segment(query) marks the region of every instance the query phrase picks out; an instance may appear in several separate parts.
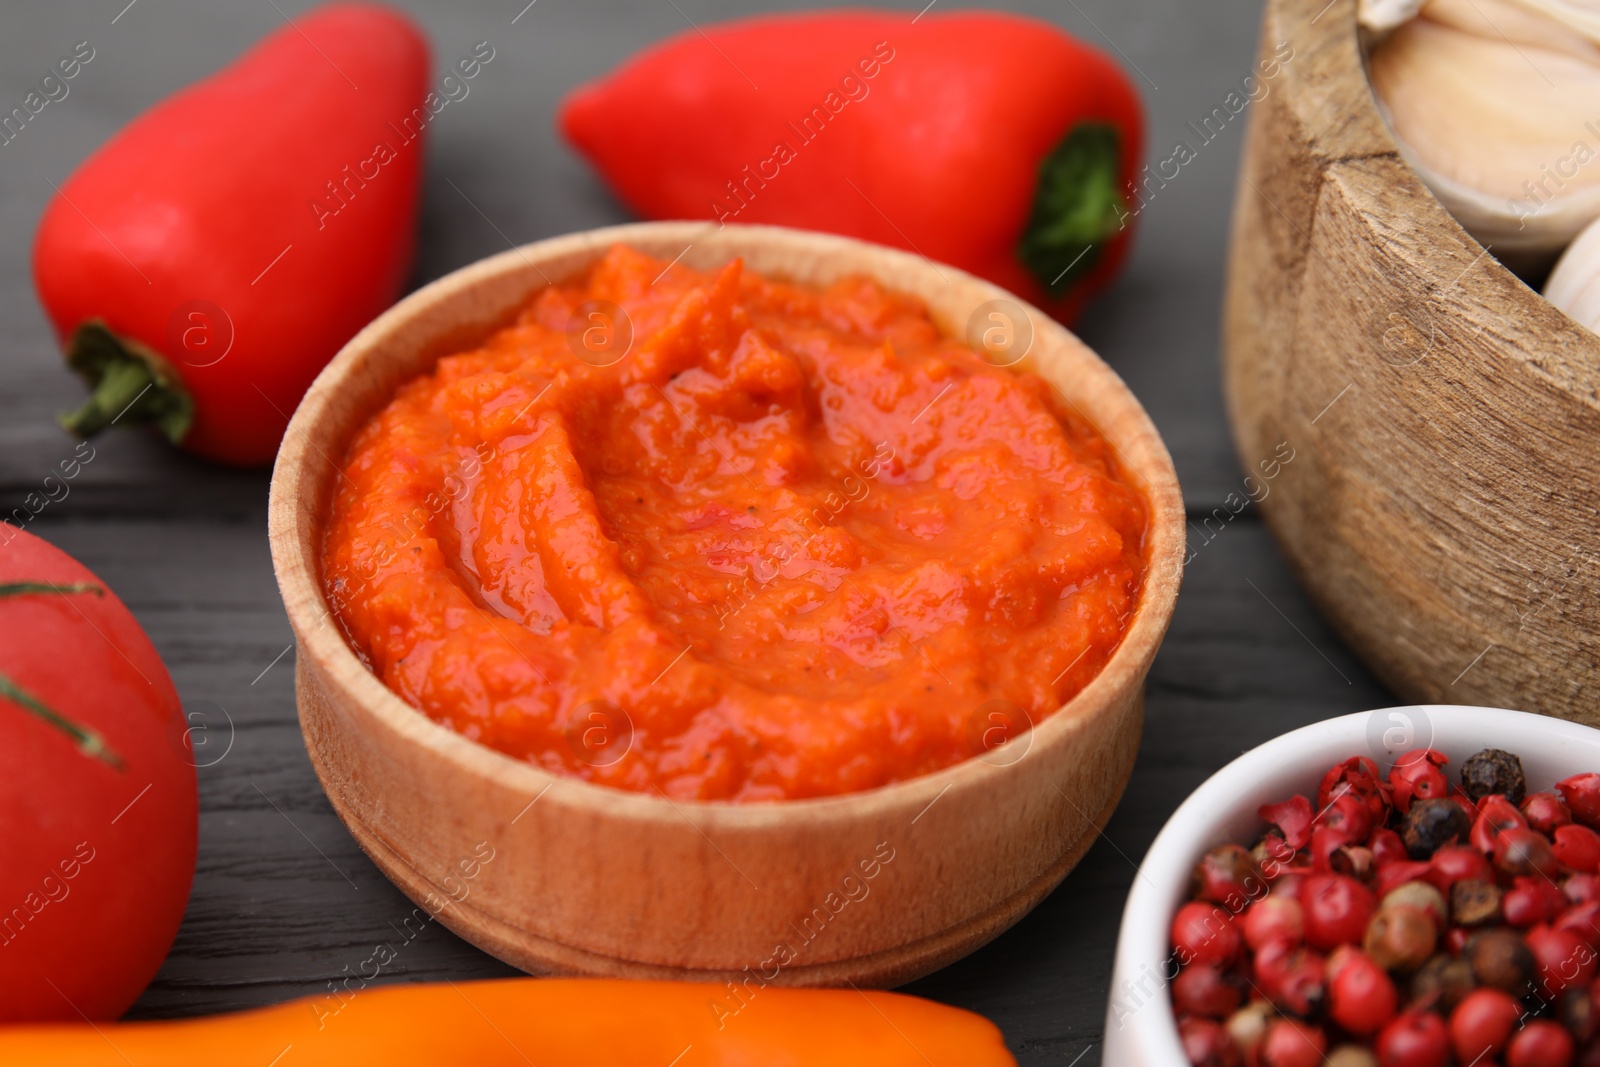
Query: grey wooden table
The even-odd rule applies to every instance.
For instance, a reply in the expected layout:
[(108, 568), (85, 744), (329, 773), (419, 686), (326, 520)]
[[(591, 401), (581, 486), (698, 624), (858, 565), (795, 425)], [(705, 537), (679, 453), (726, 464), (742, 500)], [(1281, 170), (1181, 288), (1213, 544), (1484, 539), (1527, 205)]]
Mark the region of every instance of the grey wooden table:
[[(1144, 208), (1135, 258), (1119, 286), (1087, 315), (1079, 330), (1140, 395), (1170, 446), (1185, 490), (1194, 556), (1169, 636), (1149, 679), (1145, 740), (1126, 796), (1104, 834), (1061, 888), (1018, 926), (981, 951), (909, 987), (911, 991), (979, 1011), (999, 1023), (1022, 1064), (1097, 1063), (1116, 931), (1136, 865), (1171, 810), (1206, 776), (1246, 748), (1303, 723), (1392, 701), (1315, 615), (1252, 506), (1220, 528), (1199, 523), (1242, 485), (1219, 392), (1219, 312), (1228, 221), (1244, 116), (1204, 143), (1191, 130), (1252, 72), (1260, 10), (1258, 0), (1063, 0), (1010, 4), (1119, 54), (1147, 93), (1151, 160), (1167, 158), (1181, 139), (1198, 153)], [(165, 658), (190, 716), (203, 723), (200, 858), (187, 916), (169, 959), (133, 1012), (141, 1018), (215, 1012), (323, 992), (328, 981), (367, 957), (411, 906), (362, 854), (330, 808), (309, 766), (294, 714), (290, 633), (272, 576), (265, 536), (267, 473), (224, 470), (190, 459), (137, 431), (102, 437), (93, 463), (29, 527), (94, 568), (130, 605)], [(51, 417), (78, 402), (82, 387), (63, 370), (31, 288), (28, 258), (33, 229), (52, 189), (98, 144), (151, 103), (219, 67), (309, 3), (278, 0), (63, 0), (0, 10), (0, 105), (9, 110), (56, 57), (86, 39), (97, 51), (64, 100), (52, 104), (0, 153), (0, 513), (15, 507), (74, 446)], [(464, 101), (443, 113), (432, 128), (419, 264), (417, 285), (506, 246), (496, 227), (517, 243), (625, 220), (626, 214), (552, 130), (552, 110), (565, 91), (663, 36), (759, 7), (803, 6), (714, 0), (539, 0), (515, 21), (526, 0), (405, 0), (445, 61), (487, 39), (497, 54)], [(512, 970), (433, 924), (383, 975), (385, 982), (501, 976)], [(466, 192), (492, 225), (450, 187)]]

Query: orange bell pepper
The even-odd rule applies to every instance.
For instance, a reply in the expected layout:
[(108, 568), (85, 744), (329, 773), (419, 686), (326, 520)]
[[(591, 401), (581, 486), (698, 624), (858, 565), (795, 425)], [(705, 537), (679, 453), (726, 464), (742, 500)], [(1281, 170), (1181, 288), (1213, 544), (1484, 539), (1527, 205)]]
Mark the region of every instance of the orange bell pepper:
[(474, 982), (385, 986), (293, 1001), (268, 1008), (198, 1019), (107, 1024), (31, 1024), (0, 1028), (0, 1065), (73, 1067), (327, 1067), (371, 1064), (386, 1067), (529, 1067), (801, 1067), (806, 1064), (833, 1067), (1016, 1067), (996, 1026), (976, 1014), (895, 993), (614, 980), (520, 978)]

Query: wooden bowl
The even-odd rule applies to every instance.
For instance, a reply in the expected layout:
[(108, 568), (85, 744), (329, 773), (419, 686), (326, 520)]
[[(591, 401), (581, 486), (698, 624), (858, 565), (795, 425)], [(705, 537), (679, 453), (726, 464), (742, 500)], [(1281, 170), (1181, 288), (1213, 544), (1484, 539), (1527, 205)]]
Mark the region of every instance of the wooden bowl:
[[(1169, 455), (1143, 410), (1118, 377), (1066, 329), (990, 284), (908, 254), (836, 237), (767, 227), (652, 222), (532, 243), (457, 271), (405, 299), (356, 336), (314, 382), (290, 424), (271, 483), (270, 538), (276, 573), (297, 640), (296, 693), (308, 751), (330, 800), (361, 846), (401, 889), (464, 938), (525, 971), (812, 984), (895, 985), (944, 965), (996, 936), (1038, 903), (1069, 871), (1110, 816), (1131, 771), (1141, 728), (1143, 681), (1174, 608), (1184, 548), (1182, 501)], [(781, 803), (678, 802), (556, 776), (461, 737), (407, 705), (363, 666), (329, 616), (317, 573), (322, 526), (340, 461), (353, 434), (406, 381), (505, 322), (540, 286), (574, 276), (616, 242), (704, 269), (741, 255), (756, 272), (814, 284), (861, 272), (924, 299), (944, 327), (960, 335), (980, 304), (1003, 299), (1032, 321), (1031, 363), (1111, 441), (1150, 502), (1149, 574), (1126, 636), (1100, 675), (1073, 700), (1029, 733), (981, 757), (927, 776), (858, 794)]]
[(1296, 52), (1253, 107), (1235, 208), (1224, 323), (1225, 386), (1238, 452), (1252, 472), (1284, 442), (1295, 453), (1262, 501), (1263, 513), (1315, 600), (1347, 641), (1385, 683), (1412, 701), (1521, 707), (1592, 724), (1600, 722), (1600, 599), (1593, 595), (1600, 563), (1600, 340), (1540, 297), (1461, 228), (1404, 162), (1375, 105), (1358, 43), (1355, 0), (1268, 0), (1261, 55), (1287, 40)]

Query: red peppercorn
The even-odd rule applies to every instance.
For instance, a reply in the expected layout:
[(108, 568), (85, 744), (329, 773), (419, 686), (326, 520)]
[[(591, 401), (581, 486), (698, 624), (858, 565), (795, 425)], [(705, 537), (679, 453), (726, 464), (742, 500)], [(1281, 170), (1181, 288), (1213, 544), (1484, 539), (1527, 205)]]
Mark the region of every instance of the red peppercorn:
[(1175, 1008), (1181, 1013), (1223, 1020), (1237, 1010), (1243, 1000), (1242, 990), (1222, 969), (1213, 964), (1196, 963), (1182, 969), (1172, 984), (1172, 997)]
[(1224, 905), (1233, 913), (1245, 908), (1247, 902), (1265, 891), (1266, 885), (1249, 852), (1237, 844), (1224, 844), (1212, 849), (1205, 854), (1197, 865), (1192, 878), (1194, 899), (1207, 900)]
[[(1600, 1067), (1600, 774), (1573, 775), (1552, 790), (1527, 794), (1520, 770), (1512, 778), (1480, 768), (1465, 792), (1448, 781), (1445, 757), (1432, 749), (1404, 754), (1386, 780), (1371, 759), (1352, 756), (1329, 769), (1315, 793), (1259, 808), (1272, 827), (1250, 850), (1227, 844), (1208, 851), (1195, 869), (1193, 899), (1180, 908), (1171, 930), (1175, 957), (1183, 964), (1170, 988), (1187, 1056), (1207, 1067)], [(1486, 750), (1473, 760), (1519, 764), (1514, 755)], [(1241, 1008), (1249, 985), (1261, 999)]]
[(1256, 989), (1283, 1010), (1302, 1016), (1309, 1016), (1315, 1012), (1323, 1000), (1326, 980), (1325, 959), (1320, 953), (1282, 941), (1270, 942), (1257, 952), (1253, 961), (1254, 984)]
[(1374, 892), (1380, 899), (1399, 886), (1411, 881), (1430, 880), (1436, 875), (1429, 861), (1406, 861), (1392, 863), (1379, 870), (1373, 886)]
[(1530, 826), (1543, 834), (1551, 835), (1557, 827), (1570, 824), (1572, 820), (1571, 813), (1566, 804), (1553, 792), (1539, 792), (1529, 794), (1524, 800), (1520, 807)]
[(1486, 854), (1492, 854), (1499, 835), (1508, 829), (1527, 827), (1526, 820), (1520, 811), (1502, 796), (1492, 795), (1484, 798), (1478, 805), (1479, 815), (1473, 826), (1468, 843), (1474, 848)]
[[(1538, 876), (1528, 877), (1516, 877), (1512, 888), (1504, 892), (1501, 899), (1501, 911), (1506, 922), (1516, 927), (1528, 927), (1548, 922), (1555, 917), (1564, 898), (1559, 898), (1559, 892)], [(1550, 888), (1559, 899), (1553, 900), (1546, 887)]]
[(1270, 1023), (1258, 1051), (1260, 1067), (1321, 1067), (1326, 1049), (1326, 1036), (1320, 1027), (1289, 1019), (1279, 1019)]
[(1439, 1016), (1429, 1011), (1413, 1008), (1398, 1015), (1385, 1026), (1378, 1036), (1375, 1049), (1381, 1067), (1445, 1067), (1449, 1057), (1449, 1042), (1445, 1024)]
[(1192, 1017), (1181, 1017), (1178, 1022), (1179, 1035), (1187, 1058), (1194, 1067), (1240, 1067), (1241, 1058), (1236, 1047), (1221, 1024), (1211, 1019)]
[(1193, 962), (1212, 963), (1225, 966), (1235, 961), (1239, 956), (1243, 941), (1241, 934), (1226, 911), (1214, 904), (1203, 902), (1189, 902), (1179, 908), (1171, 929), (1171, 941), (1180, 963), (1186, 965)]
[(1558, 873), (1555, 858), (1549, 841), (1536, 831), (1524, 827), (1503, 830), (1496, 839), (1494, 849), (1494, 861), (1497, 869), (1508, 875), (1539, 875), (1549, 880)]
[(1314, 810), (1309, 799), (1301, 795), (1296, 795), (1281, 803), (1262, 805), (1258, 810), (1259, 817), (1278, 829), (1290, 849), (1297, 850), (1305, 846), (1310, 839)]
[(1285, 940), (1297, 945), (1304, 940), (1304, 912), (1299, 901), (1283, 893), (1274, 892), (1250, 906), (1238, 920), (1246, 943), (1255, 951), (1270, 941)]
[(1296, 853), (1280, 835), (1273, 833), (1265, 834), (1251, 852), (1251, 857), (1264, 877), (1270, 882), (1276, 879), (1295, 861)]
[(1350, 757), (1328, 770), (1319, 787), (1317, 801), (1319, 808), (1325, 808), (1336, 796), (1349, 791), (1360, 797), (1367, 805), (1375, 823), (1381, 824), (1388, 814), (1390, 803), (1389, 789), (1382, 780), (1376, 763), (1368, 757)]
[(1372, 814), (1362, 799), (1350, 792), (1335, 795), (1329, 806), (1323, 809), (1311, 834), (1311, 849), (1313, 864), (1320, 871), (1328, 869), (1328, 857), (1339, 848), (1364, 842), (1373, 828)]
[(1279, 895), (1298, 900), (1300, 887), (1306, 877), (1314, 873), (1309, 867), (1294, 867), (1285, 869), (1283, 873), (1272, 883), (1272, 891), (1274, 895)]
[(1569, 876), (1561, 883), (1564, 894), (1570, 902), (1577, 904), (1600, 900), (1600, 875), (1586, 874), (1574, 874)]
[(1553, 835), (1552, 851), (1557, 861), (1572, 871), (1582, 873), (1593, 873), (1600, 868), (1600, 834), (1586, 827), (1574, 825), (1566, 825), (1555, 828)]
[[(1443, 890), (1462, 880), (1468, 879), (1491, 883), (1496, 879), (1491, 864), (1480, 851), (1465, 845), (1443, 847), (1435, 852), (1429, 862), (1437, 878), (1433, 883)], [(1439, 885), (1439, 880), (1443, 881), (1443, 886)]]
[(1371, 850), (1375, 869), (1381, 869), (1394, 862), (1409, 862), (1409, 855), (1399, 834), (1384, 827), (1378, 827), (1372, 831), (1366, 846)]
[(1376, 902), (1371, 891), (1354, 879), (1343, 875), (1330, 874), (1310, 876), (1301, 886), (1300, 899), (1304, 912), (1306, 942), (1315, 949), (1327, 951), (1341, 944), (1354, 944), (1360, 941), (1376, 908)]
[(1586, 986), (1594, 975), (1597, 961), (1595, 949), (1577, 932), (1540, 925), (1532, 928), (1524, 935), (1524, 940), (1534, 959), (1537, 972), (1543, 990), (1553, 996), (1570, 987)]
[(1569, 1067), (1575, 1054), (1575, 1044), (1570, 1034), (1557, 1023), (1547, 1020), (1535, 1020), (1513, 1035), (1507, 1047), (1505, 1059), (1506, 1067)]
[(1377, 1032), (1395, 1015), (1398, 1005), (1398, 992), (1389, 975), (1361, 950), (1349, 945), (1342, 945), (1332, 953), (1327, 964), (1329, 1017), (1351, 1034), (1365, 1036)]
[(1569, 809), (1574, 820), (1578, 823), (1593, 829), (1600, 830), (1600, 773), (1586, 773), (1570, 777), (1557, 783), (1555, 787)]
[(1592, 947), (1600, 947), (1600, 901), (1591, 901), (1573, 905), (1562, 912), (1553, 925), (1557, 929), (1570, 930), (1582, 938)]
[(1482, 1058), (1498, 1056), (1505, 1047), (1522, 1013), (1520, 1004), (1507, 993), (1496, 989), (1478, 988), (1467, 994), (1451, 1014), (1448, 1028), (1450, 1043), (1458, 1062), (1462, 1064), (1478, 1063)]
[(1408, 812), (1413, 798), (1442, 798), (1448, 795), (1448, 780), (1440, 768), (1449, 762), (1443, 754), (1431, 749), (1420, 749), (1404, 753), (1390, 772), (1389, 783), (1394, 806), (1402, 813)]

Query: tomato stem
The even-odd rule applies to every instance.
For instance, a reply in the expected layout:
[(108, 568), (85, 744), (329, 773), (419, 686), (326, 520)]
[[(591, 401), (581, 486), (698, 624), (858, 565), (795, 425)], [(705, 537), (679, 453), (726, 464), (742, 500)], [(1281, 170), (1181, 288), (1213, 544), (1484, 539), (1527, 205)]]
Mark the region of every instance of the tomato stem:
[(1034, 202), (1017, 251), (1018, 257), (1053, 297), (1060, 297), (1095, 266), (1109, 242), (1125, 227), (1129, 201), (1121, 189), (1121, 133), (1106, 123), (1086, 122), (1074, 126), (1040, 166)]
[(81, 407), (58, 418), (61, 425), (74, 434), (87, 438), (116, 423), (153, 423), (174, 445), (181, 442), (193, 420), (193, 401), (175, 370), (158, 353), (132, 339), (120, 337), (99, 320), (87, 320), (76, 329), (68, 342), (66, 357), (69, 366), (91, 387), (91, 394)]
[(0, 698), (11, 701), (72, 738), (80, 751), (89, 756), (102, 760), (114, 769), (121, 770), (125, 764), (98, 732), (79, 724), (57, 712), (20, 687), (4, 673), (0, 673)]

